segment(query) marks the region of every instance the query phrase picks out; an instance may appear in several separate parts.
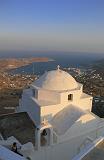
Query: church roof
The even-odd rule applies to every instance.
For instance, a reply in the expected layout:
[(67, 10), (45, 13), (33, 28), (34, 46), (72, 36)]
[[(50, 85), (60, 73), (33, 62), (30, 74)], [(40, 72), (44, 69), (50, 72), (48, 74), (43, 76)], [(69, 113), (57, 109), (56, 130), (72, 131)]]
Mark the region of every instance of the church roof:
[(52, 124), (53, 128), (57, 134), (62, 135), (78, 120), (82, 115), (86, 114), (84, 110), (81, 109), (76, 106), (73, 105), (69, 105), (55, 115), (51, 121), (50, 123)]
[(68, 73), (62, 70), (60, 70), (59, 68), (56, 70), (50, 71), (43, 74), (39, 79), (35, 81), (32, 85), (37, 87), (49, 90), (59, 90), (57, 91), (66, 90), (72, 90), (78, 88), (78, 84), (74, 78)]

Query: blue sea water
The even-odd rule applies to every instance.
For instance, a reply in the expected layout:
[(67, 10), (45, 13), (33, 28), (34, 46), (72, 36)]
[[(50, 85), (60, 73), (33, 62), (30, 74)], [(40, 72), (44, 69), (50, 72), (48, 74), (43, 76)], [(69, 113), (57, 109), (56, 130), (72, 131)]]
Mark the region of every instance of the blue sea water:
[(60, 65), (60, 69), (61, 68), (76, 67), (87, 66), (94, 62), (95, 61), (99, 60), (103, 58), (104, 58), (104, 54), (99, 54), (83, 53), (58, 53), (54, 52), (48, 53), (38, 53), (30, 52), (32, 53), (27, 52), (23, 53), (19, 52), (12, 52), (7, 54), (0, 54), (0, 57), (4, 58), (9, 57), (23, 58), (24, 57), (49, 57), (49, 58), (54, 60), (55, 61), (43, 62), (38, 62), (31, 64), (27, 66), (21, 67), (17, 69), (12, 71), (12, 73), (32, 74), (36, 74), (38, 75), (42, 74), (46, 71), (47, 71), (58, 68), (57, 67), (57, 65)]

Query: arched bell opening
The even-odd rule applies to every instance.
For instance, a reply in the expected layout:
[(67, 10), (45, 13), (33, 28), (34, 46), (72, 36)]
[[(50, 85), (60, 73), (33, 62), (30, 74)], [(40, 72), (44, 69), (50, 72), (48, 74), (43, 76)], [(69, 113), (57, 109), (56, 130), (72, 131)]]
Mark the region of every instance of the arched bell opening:
[(47, 146), (51, 144), (51, 129), (50, 128), (46, 128), (42, 130), (40, 136), (40, 145), (43, 146)]

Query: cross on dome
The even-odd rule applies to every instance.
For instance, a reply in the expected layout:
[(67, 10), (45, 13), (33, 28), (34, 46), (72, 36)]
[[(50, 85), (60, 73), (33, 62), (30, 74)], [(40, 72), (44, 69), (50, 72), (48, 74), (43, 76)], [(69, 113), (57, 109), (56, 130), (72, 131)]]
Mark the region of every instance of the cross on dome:
[(60, 65), (58, 65), (57, 68), (57, 70), (60, 70)]

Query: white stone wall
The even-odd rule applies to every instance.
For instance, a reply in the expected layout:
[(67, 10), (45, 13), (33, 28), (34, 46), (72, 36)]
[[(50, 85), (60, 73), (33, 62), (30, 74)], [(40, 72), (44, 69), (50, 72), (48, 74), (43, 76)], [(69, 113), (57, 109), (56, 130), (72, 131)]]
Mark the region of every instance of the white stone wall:
[(87, 110), (91, 111), (92, 107), (92, 97), (87, 97), (89, 98), (84, 98), (76, 99), (76, 101), (74, 101), (74, 104), (78, 106), (78, 107), (84, 109), (82, 110)]
[(47, 90), (43, 90), (42, 89), (38, 90), (38, 95), (37, 99), (40, 100), (48, 101), (53, 102), (60, 103), (60, 94), (56, 92)]
[[(58, 105), (53, 105), (45, 106), (41, 107), (41, 116), (45, 118), (46, 116), (48, 119), (49, 120), (51, 120), (52, 117), (61, 110), (63, 110), (61, 109), (65, 107), (65, 106), (61, 104), (56, 104)], [(49, 118), (48, 117), (49, 114)]]
[[(82, 93), (81, 90), (72, 90), (74, 91), (69, 91), (61, 93), (61, 103), (63, 103), (63, 104), (67, 102), (69, 103), (73, 103), (77, 100), (80, 100), (80, 97)], [(73, 100), (69, 100), (68, 102), (68, 96), (69, 94), (73, 94)]]
[(39, 125), (40, 123), (40, 108), (36, 102), (35, 103), (34, 98), (31, 97), (31, 94), (30, 96), (26, 93), (24, 91), (24, 94), (22, 96), (21, 106), (19, 106), (19, 112), (27, 112), (36, 125)]

